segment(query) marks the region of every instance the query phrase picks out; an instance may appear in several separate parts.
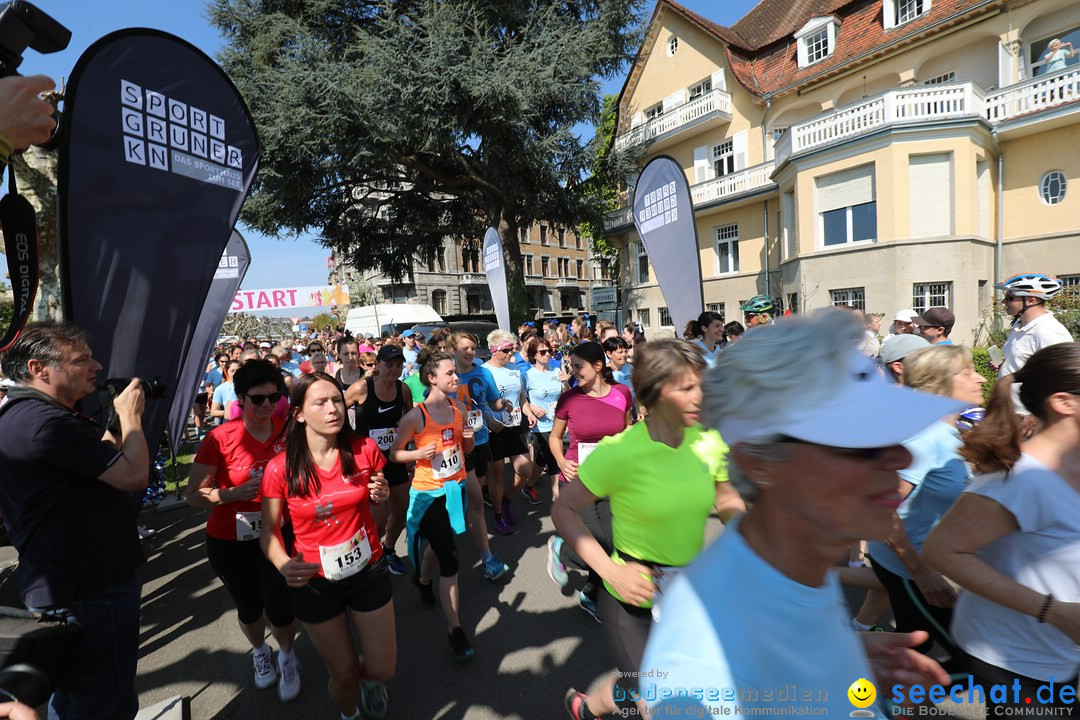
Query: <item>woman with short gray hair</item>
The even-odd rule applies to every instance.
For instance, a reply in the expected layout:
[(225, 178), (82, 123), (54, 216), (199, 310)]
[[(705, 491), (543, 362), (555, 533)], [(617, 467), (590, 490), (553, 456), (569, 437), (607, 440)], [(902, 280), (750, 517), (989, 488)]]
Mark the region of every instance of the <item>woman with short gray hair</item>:
[[(741, 688), (828, 688), (813, 700), (795, 699), (800, 707), (815, 706), (809, 714), (848, 715), (852, 704), (843, 690), (861, 678), (888, 687), (895, 683), (944, 683), (948, 677), (936, 662), (909, 649), (927, 638), (925, 633), (866, 633), (861, 638), (850, 629), (839, 584), (830, 569), (853, 541), (886, 536), (899, 501), (897, 472), (912, 459), (901, 442), (959, 406), (955, 401), (892, 385), (882, 378), (873, 361), (855, 350), (863, 331), (848, 313), (829, 311), (809, 317), (788, 318), (758, 328), (723, 353), (705, 378), (702, 424), (717, 428), (730, 448), (728, 478), (755, 502), (746, 514), (736, 521), (693, 564), (668, 585), (640, 669), (640, 691), (655, 716), (730, 713), (732, 704), (780, 716), (795, 708), (776, 701), (746, 702)], [(678, 688), (735, 688), (733, 697), (719, 692), (694, 699)], [(856, 707), (867, 708), (875, 700), (868, 693)], [(792, 363), (791, 348), (799, 348), (798, 361)]]

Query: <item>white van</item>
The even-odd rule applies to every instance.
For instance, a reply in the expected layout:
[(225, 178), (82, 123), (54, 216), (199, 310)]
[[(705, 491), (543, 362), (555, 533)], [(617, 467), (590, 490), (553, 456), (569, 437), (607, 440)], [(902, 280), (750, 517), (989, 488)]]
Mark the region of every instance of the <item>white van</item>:
[(441, 316), (429, 305), (405, 303), (401, 304), (380, 304), (349, 309), (346, 321), (346, 329), (358, 338), (370, 334), (379, 336), (390, 334), (396, 330), (410, 327), (419, 323), (443, 323)]

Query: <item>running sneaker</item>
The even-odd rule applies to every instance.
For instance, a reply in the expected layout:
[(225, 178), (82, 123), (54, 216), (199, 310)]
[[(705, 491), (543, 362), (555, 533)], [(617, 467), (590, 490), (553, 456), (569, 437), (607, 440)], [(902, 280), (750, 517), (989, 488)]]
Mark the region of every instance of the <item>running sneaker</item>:
[(560, 588), (564, 588), (568, 582), (568, 574), (565, 566), (559, 559), (560, 552), (564, 541), (561, 537), (555, 535), (548, 539), (547, 545), (548, 553), (547, 568), (549, 576)]
[(586, 695), (572, 688), (567, 691), (564, 697), (564, 706), (571, 718), (575, 720), (582, 720), (581, 710), (585, 707), (586, 699)]
[(537, 488), (534, 486), (525, 485), (522, 489), (523, 494), (525, 495), (529, 504), (533, 505), (537, 505), (541, 504), (540, 496)]
[(381, 720), (386, 717), (388, 710), (388, 694), (385, 684), (379, 681), (363, 681), (361, 685), (360, 702), (360, 708), (365, 719), (376, 720)]
[(449, 635), (449, 640), (455, 659), (459, 661), (464, 661), (474, 656), (475, 652), (470, 643), (463, 629), (460, 626), (453, 629)]
[(407, 567), (402, 559), (392, 550), (386, 549), (384, 545), (384, 557), (386, 558), (389, 572), (393, 575), (404, 575), (407, 571)]
[(294, 653), (288, 657), (283, 653), (279, 652), (277, 660), (277, 665), (280, 676), (280, 681), (278, 685), (278, 694), (280, 702), (289, 702), (293, 700), (299, 695), (301, 687), (299, 673), (299, 663)]
[(494, 507), (493, 503), (490, 497), (489, 491), (487, 487), (483, 485), (482, 490), (482, 497), (484, 505), (488, 507)]
[(418, 574), (413, 574), (413, 583), (418, 588), (421, 600), (426, 606), (433, 607), (436, 603), (436, 599), (433, 587), (433, 583), (430, 582), (426, 584), (422, 583)]
[(272, 660), (272, 652), (269, 647), (264, 645), (263, 652), (253, 651), (253, 660), (255, 685), (257, 689), (262, 690), (272, 687), (278, 681), (278, 675), (274, 667)]
[(598, 622), (602, 622), (599, 616), (597, 606), (594, 600), (583, 592), (579, 592), (578, 602), (579, 606)]
[(516, 512), (512, 504), (508, 498), (504, 498), (502, 505), (504, 515), (511, 525), (517, 525), (517, 519)]
[(509, 570), (509, 566), (503, 562), (496, 556), (493, 553), (489, 558), (483, 561), (483, 569), (485, 578), (493, 581), (497, 580), (505, 575)]
[(493, 524), (494, 529), (501, 535), (508, 535), (513, 534), (514, 531), (504, 515), (501, 514), (497, 515)]

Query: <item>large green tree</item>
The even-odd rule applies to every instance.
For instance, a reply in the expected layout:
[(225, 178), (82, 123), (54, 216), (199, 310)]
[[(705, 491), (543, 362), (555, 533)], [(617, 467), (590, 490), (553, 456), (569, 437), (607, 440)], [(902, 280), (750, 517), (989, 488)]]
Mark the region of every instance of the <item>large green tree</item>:
[(583, 140), (584, 126), (596, 123), (600, 112), (599, 81), (621, 72), (641, 41), (642, 0), (211, 0), (210, 17), (228, 41), (219, 58), (248, 101), (264, 146), (262, 166), (243, 218), (254, 228), (273, 234), (314, 230), (360, 270), (376, 269), (398, 279), (407, 276), (413, 257), (428, 258), (447, 235), (478, 240), (488, 225), (497, 228), (505, 248), (512, 316), (522, 317), (527, 310), (518, 229), (538, 220), (569, 228), (602, 221), (603, 195), (583, 189), (596, 164), (597, 144)]

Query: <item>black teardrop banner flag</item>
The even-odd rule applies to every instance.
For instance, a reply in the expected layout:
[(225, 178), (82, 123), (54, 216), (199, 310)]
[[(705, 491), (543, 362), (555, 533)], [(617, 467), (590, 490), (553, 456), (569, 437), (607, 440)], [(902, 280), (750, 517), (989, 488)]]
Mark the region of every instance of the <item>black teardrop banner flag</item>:
[[(189, 394), (190, 388), (179, 384), (212, 280), (258, 168), (259, 145), (253, 121), (236, 87), (210, 58), (187, 42), (158, 30), (131, 29), (109, 34), (92, 45), (77, 62), (66, 92), (64, 118), (68, 133), (60, 149), (59, 179), (61, 270), (65, 318), (88, 331), (95, 358), (106, 367), (99, 378), (158, 378), (164, 386), (165, 398), (148, 398), (143, 423), (152, 454), (160, 441), (174, 396)], [(97, 395), (84, 399), (82, 410), (102, 420), (106, 415)]]

